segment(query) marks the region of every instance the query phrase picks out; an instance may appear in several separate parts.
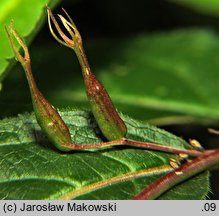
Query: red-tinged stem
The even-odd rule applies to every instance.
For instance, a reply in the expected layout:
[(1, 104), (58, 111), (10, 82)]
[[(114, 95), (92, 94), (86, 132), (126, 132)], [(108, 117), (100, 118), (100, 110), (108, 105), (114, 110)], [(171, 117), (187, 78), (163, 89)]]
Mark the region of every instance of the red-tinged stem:
[(203, 155), (205, 151), (203, 152), (191, 149), (184, 149), (167, 146), (159, 144), (138, 141), (127, 139), (123, 138), (125, 139), (120, 139), (112, 141), (100, 143), (88, 144), (80, 144), (66, 143), (65, 146), (70, 149), (75, 150), (93, 149), (98, 148), (98, 149), (103, 148), (114, 146), (123, 145), (137, 147), (142, 148), (155, 150), (172, 153), (177, 154), (182, 153), (190, 155), (195, 157)]
[(165, 192), (170, 189), (177, 184), (197, 174), (202, 172), (207, 169), (219, 163), (219, 149), (208, 152), (206, 151), (203, 155), (197, 158), (190, 162), (185, 163), (185, 164), (173, 171), (163, 176), (151, 184), (141, 192), (132, 199), (136, 200), (150, 200), (155, 199)]

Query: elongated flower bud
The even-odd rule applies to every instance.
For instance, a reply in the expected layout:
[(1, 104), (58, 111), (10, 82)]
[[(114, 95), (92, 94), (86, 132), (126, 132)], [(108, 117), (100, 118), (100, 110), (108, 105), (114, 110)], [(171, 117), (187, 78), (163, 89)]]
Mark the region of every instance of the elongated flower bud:
[[(126, 136), (127, 130), (126, 125), (120, 117), (113, 104), (107, 92), (104, 87), (97, 79), (91, 70), (84, 51), (80, 34), (77, 29), (74, 23), (70, 17), (64, 9), (63, 10), (68, 17), (69, 21), (65, 19), (62, 15), (58, 15), (62, 23), (65, 28), (70, 34), (71, 38), (68, 37), (61, 29), (58, 23), (52, 13), (50, 9), (47, 9), (48, 13), (48, 17), (49, 27), (52, 34), (55, 39), (60, 43), (74, 50), (78, 58), (79, 62), (81, 66), (82, 72), (84, 79), (88, 99), (91, 105), (91, 109), (100, 129), (105, 137), (110, 140), (120, 139)], [(53, 22), (62, 40), (55, 34), (52, 28), (50, 19)]]
[[(42, 94), (39, 90), (35, 82), (34, 78), (32, 74), (30, 59), (28, 48), (23, 40), (16, 31), (13, 26), (13, 21), (8, 30), (6, 26), (5, 27), (9, 40), (10, 44), (12, 48), (16, 59), (20, 62), (24, 69), (28, 82), (31, 94), (33, 107), (38, 124), (41, 126), (42, 130), (46, 133), (48, 137), (59, 150), (66, 151), (70, 151), (71, 149), (64, 145), (71, 142), (71, 138), (70, 133), (68, 128), (56, 110), (48, 101)], [(24, 57), (18, 52), (12, 39), (12, 35), (22, 47), (24, 51)]]

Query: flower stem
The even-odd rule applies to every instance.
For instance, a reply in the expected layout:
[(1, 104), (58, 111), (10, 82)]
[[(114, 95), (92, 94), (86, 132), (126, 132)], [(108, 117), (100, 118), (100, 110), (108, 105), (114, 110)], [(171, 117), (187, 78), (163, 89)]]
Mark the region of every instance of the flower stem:
[(200, 151), (191, 149), (186, 149), (173, 147), (164, 145), (146, 142), (143, 142), (124, 138), (122, 139), (114, 140), (112, 141), (99, 143), (89, 144), (79, 144), (67, 143), (65, 144), (66, 148), (68, 148), (72, 150), (81, 150), (94, 149), (98, 149), (115, 146), (123, 145), (137, 147), (141, 148), (154, 150), (171, 153), (176, 154), (180, 154), (180, 153), (195, 157), (203, 155), (205, 151), (206, 152), (210, 152), (212, 150), (204, 151), (204, 152)]

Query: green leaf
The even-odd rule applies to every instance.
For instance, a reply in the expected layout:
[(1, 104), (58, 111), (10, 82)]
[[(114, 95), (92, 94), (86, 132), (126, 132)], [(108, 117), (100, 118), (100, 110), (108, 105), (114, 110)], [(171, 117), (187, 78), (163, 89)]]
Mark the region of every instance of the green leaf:
[(32, 1), (26, 0), (1, 0), (0, 5), (0, 33), (1, 37), (0, 44), (0, 81), (2, 80), (7, 68), (11, 66), (8, 60), (14, 57), (5, 32), (4, 25), (8, 26), (13, 18), (17, 30), (22, 36), (26, 37), (30, 40), (38, 31), (41, 26), (42, 22), (45, 21), (46, 10), (45, 9), (46, 4), (53, 6), (60, 0), (50, 1), (52, 0), (30, 0)]
[[(132, 148), (112, 148), (100, 151), (90, 152), (78, 152), (64, 153), (56, 150), (46, 138), (36, 122), (35, 118), (33, 114), (24, 114), (14, 118), (8, 118), (0, 121), (0, 166), (1, 170), (0, 175), (0, 199), (56, 199), (60, 198), (71, 199), (130, 199), (148, 185), (171, 169), (169, 165), (169, 159), (173, 158), (177, 159), (177, 156), (165, 153)], [(60, 113), (64, 120), (68, 125), (70, 129), (73, 142), (80, 143), (94, 143), (102, 141), (100, 133), (91, 114), (88, 112), (76, 110), (65, 110)], [(126, 116), (122, 116), (125, 121), (128, 128), (128, 137), (134, 139), (149, 141), (184, 148), (188, 147), (187, 143), (181, 139), (167, 132), (150, 125), (139, 122)], [(209, 191), (209, 184), (208, 173), (206, 172), (178, 185), (159, 198), (162, 199), (204, 199)]]
[(177, 4), (178, 4), (189, 7), (199, 12), (206, 14), (218, 16), (219, 14), (219, 1), (217, 0), (168, 0)]

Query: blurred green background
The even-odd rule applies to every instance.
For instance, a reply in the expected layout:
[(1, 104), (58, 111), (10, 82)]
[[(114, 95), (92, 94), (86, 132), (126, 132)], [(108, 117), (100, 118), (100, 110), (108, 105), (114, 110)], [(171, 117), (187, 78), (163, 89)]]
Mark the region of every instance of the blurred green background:
[[(207, 148), (214, 148), (218, 146), (219, 140), (217, 136), (207, 132), (208, 127), (219, 128), (219, 93), (218, 89), (219, 77), (219, 0), (175, 0), (167, 1), (163, 0), (133, 1), (129, 0), (123, 1), (114, 0), (108, 1), (64, 0), (62, 1), (47, 1), (54, 9), (54, 13), (62, 13), (61, 7), (64, 7), (73, 19), (80, 31), (91, 67), (93, 71), (105, 86), (119, 111), (143, 121), (151, 122), (185, 139), (194, 138), (198, 140)], [(35, 8), (27, 3), (25, 8), (18, 7), (14, 26), (25, 30), (22, 33), (30, 44), (30, 51), (34, 76), (40, 89), (53, 105), (60, 108), (69, 106), (89, 109), (79, 65), (73, 51), (59, 45), (52, 37), (48, 29), (46, 18), (46, 11), (41, 7), (37, 6), (43, 11), (40, 20), (29, 32), (25, 32), (31, 20), (32, 14)], [(12, 54), (5, 55), (6, 51), (11, 53), (9, 45), (0, 42), (0, 57), (9, 59), (6, 66), (0, 62), (0, 79), (2, 87), (0, 93), (0, 118), (10, 117), (26, 111), (33, 111), (28, 87), (24, 73), (19, 64), (14, 65), (15, 61), (11, 59)], [(9, 19), (13, 18), (12, 7), (5, 7), (6, 1), (0, 1), (0, 10), (8, 14), (12, 11), (5, 22), (3, 12), (0, 18), (1, 28), (0, 37), (5, 40), (6, 36), (3, 29), (3, 23), (8, 24)], [(218, 171), (212, 173), (212, 189), (213, 193), (208, 196), (212, 199), (219, 199)], [(11, 0), (11, 6), (19, 1)], [(30, 11), (29, 15), (21, 10)], [(18, 21), (21, 16), (24, 21)]]

